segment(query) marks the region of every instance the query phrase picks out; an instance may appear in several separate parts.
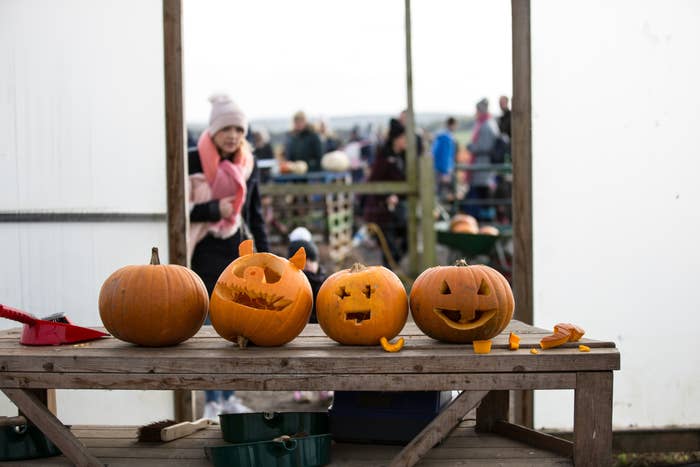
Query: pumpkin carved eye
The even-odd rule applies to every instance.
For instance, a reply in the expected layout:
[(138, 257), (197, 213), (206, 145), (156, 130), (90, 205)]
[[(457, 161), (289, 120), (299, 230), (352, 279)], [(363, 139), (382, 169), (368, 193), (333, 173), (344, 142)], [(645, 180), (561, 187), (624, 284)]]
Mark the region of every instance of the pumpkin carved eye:
[(367, 299), (370, 299), (371, 297), (372, 292), (371, 287), (368, 283), (364, 288), (362, 293), (366, 296)]
[(451, 290), (449, 286), (446, 281), (443, 280), (443, 281), (440, 288), (440, 294), (447, 295), (451, 294)]
[(350, 296), (350, 295), (347, 291), (345, 286), (341, 286), (336, 293), (341, 299), (343, 299)]
[(490, 289), (488, 285), (484, 279), (482, 279), (480, 285), (480, 286), (477, 292), (477, 295), (490, 295), (491, 293)]

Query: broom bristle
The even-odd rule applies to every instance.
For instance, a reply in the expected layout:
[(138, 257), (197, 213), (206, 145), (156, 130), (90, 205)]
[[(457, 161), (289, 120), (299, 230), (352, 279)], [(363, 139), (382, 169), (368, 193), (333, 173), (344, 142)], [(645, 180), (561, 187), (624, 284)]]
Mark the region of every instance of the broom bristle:
[(138, 431), (138, 442), (162, 442), (161, 435), (161, 430), (177, 423), (173, 420), (160, 420), (140, 427)]

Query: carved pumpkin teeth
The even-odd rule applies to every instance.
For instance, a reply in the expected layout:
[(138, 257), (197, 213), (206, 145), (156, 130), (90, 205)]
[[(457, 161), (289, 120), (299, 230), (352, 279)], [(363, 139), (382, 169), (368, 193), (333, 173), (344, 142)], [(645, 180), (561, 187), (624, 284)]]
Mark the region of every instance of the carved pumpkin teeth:
[(371, 310), (360, 310), (362, 311), (346, 312), (345, 315), (346, 320), (350, 321), (355, 320), (356, 324), (360, 323), (371, 318)]

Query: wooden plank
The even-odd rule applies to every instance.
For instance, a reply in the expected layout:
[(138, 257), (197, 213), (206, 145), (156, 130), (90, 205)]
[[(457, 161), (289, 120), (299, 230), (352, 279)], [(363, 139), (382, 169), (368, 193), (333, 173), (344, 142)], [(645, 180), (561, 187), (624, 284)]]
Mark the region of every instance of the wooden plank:
[(492, 427), (492, 431), (496, 433), (514, 440), (520, 441), (536, 448), (550, 451), (565, 457), (573, 458), (573, 443), (569, 441), (519, 425), (510, 423), (499, 419)]
[(509, 395), (508, 391), (502, 390), (491, 390), (481, 403), (477, 409), (476, 425), (475, 429), (479, 432), (492, 432), (495, 425), (500, 420), (508, 421), (509, 417)]
[(613, 379), (612, 372), (578, 372), (575, 393), (574, 418), (574, 462), (576, 466), (597, 466), (609, 464), (612, 455), (612, 413)]
[[(406, 154), (405, 158), (406, 166), (406, 181), (411, 191), (407, 197), (407, 223), (409, 275), (416, 278), (418, 274), (418, 259), (417, 250), (418, 238), (417, 219), (418, 191), (416, 131), (414, 114), (413, 95), (412, 48), (411, 0), (404, 0), (404, 16), (406, 80), (406, 94), (407, 98), (406, 121)], [(431, 227), (433, 223), (432, 218), (428, 217)]]
[(523, 350), (517, 352), (495, 349), (488, 354), (478, 355), (466, 350), (459, 352), (449, 349), (436, 349), (428, 353), (417, 349), (405, 349), (398, 353), (387, 353), (377, 348), (368, 350), (340, 348), (335, 351), (312, 350), (295, 352), (282, 352), (269, 349), (217, 351), (202, 352), (190, 355), (174, 352), (170, 355), (152, 356), (145, 355), (116, 357), (114, 352), (94, 350), (98, 354), (81, 357), (74, 354), (49, 357), (29, 355), (5, 351), (5, 355), (0, 354), (0, 368), (2, 372), (81, 373), (117, 373), (123, 375), (158, 374), (181, 374), (185, 376), (209, 374), (230, 375), (234, 377), (241, 374), (283, 374), (287, 375), (304, 374), (333, 375), (349, 373), (358, 374), (489, 373), (565, 372), (574, 369), (581, 371), (602, 371), (619, 369), (619, 353), (606, 349), (599, 349), (586, 353), (564, 349), (549, 350), (535, 355)]
[(34, 373), (2, 373), (2, 386), (10, 388), (45, 387), (60, 387), (64, 389), (190, 389), (194, 390), (221, 389), (275, 391), (296, 390), (333, 390), (390, 391), (399, 388), (403, 391), (448, 390), (458, 389), (471, 390), (510, 389), (573, 389), (577, 380), (574, 374), (558, 373), (527, 373), (519, 374), (497, 373), (462, 374), (392, 374), (380, 379), (374, 374), (329, 374), (325, 375), (311, 374), (282, 375), (252, 374), (225, 375), (215, 374), (197, 376), (177, 374), (144, 374), (140, 375), (73, 373), (50, 374)]
[(31, 391), (19, 389), (2, 389), (6, 395), (21, 411), (33, 423), (60, 449), (63, 454), (77, 466), (99, 467), (103, 465), (97, 458), (87, 451), (85, 447), (47, 408)]
[(429, 451), (438, 443), (445, 439), (449, 434), (459, 423), (464, 415), (475, 407), (489, 391), (464, 391), (446, 408), (417, 435), (410, 443), (405, 446), (397, 456), (392, 459), (390, 466), (393, 467), (414, 466)]
[(387, 194), (391, 193), (402, 194), (415, 194), (417, 189), (406, 182), (377, 182), (355, 183), (349, 185), (333, 184), (313, 183), (278, 184), (273, 184), (269, 183), (260, 185), (260, 189), (261, 195), (273, 195), (277, 196), (286, 195), (304, 195), (319, 194), (342, 193), (365, 194)]
[[(513, 288), (516, 306), (515, 317), (526, 323), (533, 323), (533, 227), (532, 194), (532, 111), (530, 11), (530, 0), (511, 0), (512, 20), (512, 50), (513, 70), (512, 127), (511, 150), (513, 162), (513, 190), (512, 194), (513, 212)], [(516, 395), (514, 415), (516, 422), (529, 427), (533, 427), (534, 401), (532, 392)]]
[(435, 174), (433, 164), (433, 159), (430, 154), (427, 154), (429, 146), (426, 141), (425, 148), (425, 153), (420, 159), (420, 172), (422, 227), (422, 244), (423, 248), (422, 253), (421, 269), (425, 270), (433, 266), (437, 265), (436, 252), (436, 234), (432, 214), (435, 208)]

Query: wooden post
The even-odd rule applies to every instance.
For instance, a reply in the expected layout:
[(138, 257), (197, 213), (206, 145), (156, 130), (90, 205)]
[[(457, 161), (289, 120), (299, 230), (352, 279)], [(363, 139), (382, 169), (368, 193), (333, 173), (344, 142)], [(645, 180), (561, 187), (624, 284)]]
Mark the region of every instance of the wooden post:
[(509, 407), (509, 391), (505, 390), (491, 390), (483, 399), (477, 410), (476, 426), (475, 429), (482, 432), (492, 432), (497, 421), (508, 421)]
[(613, 376), (612, 372), (581, 372), (577, 374), (575, 393), (574, 420), (574, 466), (594, 466), (609, 465), (612, 458), (612, 418)]
[(422, 259), (421, 266), (423, 270), (436, 265), (436, 253), (435, 249), (436, 239), (436, 234), (433, 219), (433, 215), (435, 196), (435, 175), (433, 164), (433, 158), (424, 153), (420, 159), (420, 188), (422, 221)]
[[(530, 0), (512, 0), (512, 46), (513, 68), (512, 127), (513, 189), (512, 195), (513, 211), (513, 239), (514, 243), (513, 286), (516, 306), (514, 318), (528, 324), (533, 324), (533, 250), (532, 207), (532, 169), (531, 54), (530, 31)], [(533, 415), (534, 405), (532, 391), (524, 391), (515, 394), (514, 409), (514, 419), (516, 423), (529, 427), (533, 426), (534, 419)]]
[(411, 13), (410, 0), (405, 0), (405, 37), (406, 71), (407, 112), (406, 121), (406, 136), (407, 140), (406, 157), (406, 180), (411, 190), (407, 197), (408, 204), (407, 208), (408, 226), (409, 275), (415, 277), (418, 273), (417, 238), (417, 217), (416, 212), (418, 204), (417, 193), (418, 189), (417, 170), (417, 155), (413, 101), (412, 64), (411, 19)]
[[(166, 150), (167, 218), (169, 263), (188, 266), (187, 255), (187, 237), (189, 226), (186, 191), (187, 187), (186, 128), (184, 116), (182, 58), (182, 0), (163, 0), (164, 66)], [(174, 391), (175, 419), (181, 421), (194, 419), (192, 391)]]

